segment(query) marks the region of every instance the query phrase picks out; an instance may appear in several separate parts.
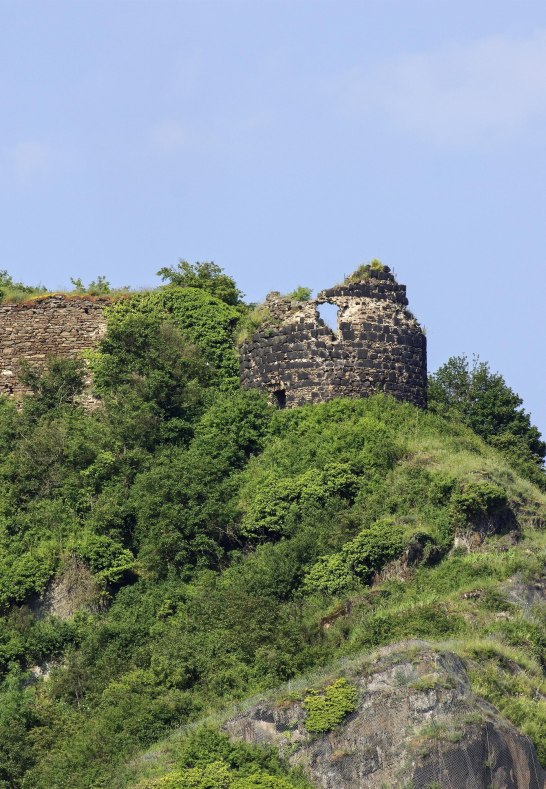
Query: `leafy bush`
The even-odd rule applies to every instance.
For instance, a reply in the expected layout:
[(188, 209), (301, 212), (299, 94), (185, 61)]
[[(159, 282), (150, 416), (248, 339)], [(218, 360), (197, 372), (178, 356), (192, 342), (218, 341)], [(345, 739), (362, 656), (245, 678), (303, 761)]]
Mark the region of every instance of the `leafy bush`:
[(357, 689), (344, 678), (340, 678), (322, 691), (311, 690), (305, 698), (304, 705), (306, 712), (305, 726), (310, 733), (329, 731), (342, 723), (345, 717), (357, 708)]
[(134, 569), (134, 556), (130, 551), (122, 547), (118, 542), (107, 536), (88, 533), (78, 537), (72, 548), (73, 553), (87, 564), (92, 573), (100, 580), (106, 583), (113, 584), (117, 583)]
[(358, 478), (349, 464), (332, 462), (320, 470), (311, 469), (298, 476), (272, 481), (262, 489), (258, 490), (245, 515), (241, 531), (246, 535), (282, 534), (288, 531), (292, 522), (300, 516), (304, 508), (312, 504), (321, 503), (334, 496), (342, 499), (353, 500), (358, 489)]
[(17, 552), (13, 543), (0, 549), (0, 607), (4, 607), (10, 603), (19, 603), (29, 599), (32, 595), (42, 592), (53, 573), (57, 564), (57, 556), (54, 546), (43, 542), (36, 551), (20, 553), (20, 548)]
[(139, 782), (134, 789), (226, 789), (307, 789), (309, 785), (302, 775), (293, 770), (288, 770), (271, 748), (263, 748), (243, 743), (231, 743), (225, 734), (221, 734), (212, 728), (200, 728), (184, 737), (182, 742), (172, 747), (172, 759), (177, 765), (177, 769), (159, 778), (153, 778)]
[(223, 302), (231, 306), (239, 305), (243, 294), (239, 291), (234, 280), (223, 272), (222, 268), (212, 262), (198, 262), (192, 264), (180, 258), (177, 268), (164, 267), (156, 273), (164, 280), (168, 280), (172, 286), (179, 288), (192, 288), (204, 290)]
[(288, 298), (297, 301), (303, 301), (305, 302), (310, 300), (312, 292), (312, 289), (301, 285), (296, 287), (293, 291), (288, 294)]
[(374, 572), (380, 569), (387, 562), (397, 557), (403, 550), (405, 546), (403, 530), (393, 519), (385, 518), (364, 530), (353, 540), (346, 545), (343, 552), (355, 575), (365, 581), (369, 580)]
[(307, 574), (304, 581), (304, 590), (310, 593), (318, 592), (330, 595), (337, 595), (350, 589), (354, 586), (357, 580), (355, 575), (346, 557), (342, 552), (328, 556), (321, 557), (310, 570)]
[(451, 508), (455, 522), (459, 525), (479, 525), (485, 520), (501, 513), (508, 507), (508, 500), (505, 490), (496, 485), (486, 481), (470, 481), (454, 491), (451, 497)]
[(400, 526), (391, 519), (386, 518), (373, 524), (344, 546), (341, 552), (321, 558), (311, 569), (305, 578), (305, 589), (310, 592), (321, 592), (327, 594), (338, 594), (354, 585), (356, 581), (366, 582), (390, 560), (398, 557), (405, 547), (404, 534)]

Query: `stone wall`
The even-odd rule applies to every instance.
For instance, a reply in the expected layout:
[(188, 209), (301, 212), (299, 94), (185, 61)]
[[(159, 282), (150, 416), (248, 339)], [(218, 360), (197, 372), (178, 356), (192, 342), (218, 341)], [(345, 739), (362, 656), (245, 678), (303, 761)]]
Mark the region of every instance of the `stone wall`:
[(110, 302), (108, 298), (78, 297), (55, 294), (42, 297), (20, 304), (0, 304), (0, 393), (14, 395), (25, 393), (25, 388), (17, 377), (21, 360), (25, 360), (32, 365), (44, 366), (48, 356), (71, 357), (81, 351), (96, 346), (106, 331), (104, 309)]
[[(321, 292), (315, 301), (295, 302), (274, 293), (268, 295), (265, 304), (272, 318), (241, 347), (241, 384), (246, 387), (257, 387), (267, 391), (280, 407), (289, 407), (341, 397), (364, 397), (376, 392), (384, 392), (422, 407), (426, 407), (427, 370), (426, 361), (426, 338), (418, 323), (407, 308), (406, 287), (397, 282), (389, 269), (385, 267), (359, 282), (341, 285)], [(323, 303), (335, 304), (338, 309), (337, 327), (334, 331), (320, 318), (319, 309)]]

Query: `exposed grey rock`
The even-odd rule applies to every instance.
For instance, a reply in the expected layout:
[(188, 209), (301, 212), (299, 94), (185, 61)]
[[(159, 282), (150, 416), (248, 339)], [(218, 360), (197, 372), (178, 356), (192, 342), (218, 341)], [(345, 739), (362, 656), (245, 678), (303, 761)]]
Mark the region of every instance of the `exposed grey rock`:
[(323, 789), (374, 789), (388, 788), (424, 789), (429, 786), (456, 789), (545, 789), (546, 777), (530, 739), (522, 735), (489, 704), (472, 693), (464, 665), (454, 653), (439, 652), (423, 641), (393, 646), (379, 652), (374, 665), (368, 669), (343, 672), (357, 686), (358, 708), (335, 730), (319, 735), (309, 733), (305, 727), (306, 711), (302, 700), (258, 705), (246, 713), (228, 721), (224, 726), (231, 736), (249, 742), (275, 745), (291, 764), (301, 766), (314, 785)]
[(97, 612), (104, 609), (104, 599), (99, 586), (87, 566), (81, 561), (75, 557), (69, 557), (65, 562), (59, 574), (53, 579), (44, 592), (34, 603), (32, 607), (38, 619), (51, 614), (63, 620), (69, 619), (78, 611), (86, 611)]

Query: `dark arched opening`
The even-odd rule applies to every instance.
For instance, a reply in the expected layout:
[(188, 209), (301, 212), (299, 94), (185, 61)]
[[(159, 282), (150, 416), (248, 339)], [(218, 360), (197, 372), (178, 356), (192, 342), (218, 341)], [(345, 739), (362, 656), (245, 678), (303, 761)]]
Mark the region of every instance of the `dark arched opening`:
[(286, 407), (286, 390), (282, 389), (273, 391), (273, 399), (278, 408), (282, 409)]

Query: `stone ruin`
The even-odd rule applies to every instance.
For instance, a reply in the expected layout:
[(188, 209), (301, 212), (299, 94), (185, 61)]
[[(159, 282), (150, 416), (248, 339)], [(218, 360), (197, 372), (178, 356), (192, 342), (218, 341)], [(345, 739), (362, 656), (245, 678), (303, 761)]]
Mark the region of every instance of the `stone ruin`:
[[(427, 401), (426, 337), (418, 322), (407, 308), (406, 287), (398, 283), (388, 267), (375, 268), (369, 266), (359, 270), (363, 276), (356, 281), (351, 277), (339, 286), (320, 292), (315, 300), (298, 302), (272, 291), (266, 298), (263, 311), (267, 316), (262, 326), (240, 348), (240, 376), (243, 387), (255, 387), (268, 392), (273, 402), (282, 408), (326, 401), (336, 397), (365, 397), (380, 391), (425, 409)], [(337, 311), (337, 326), (331, 329), (319, 314), (322, 304), (336, 305)]]
[(111, 302), (107, 297), (77, 296), (68, 296), (61, 294), (49, 294), (18, 304), (10, 303), (0, 304), (0, 394), (19, 396), (29, 391), (18, 378), (22, 359), (32, 366), (43, 367), (50, 356), (65, 358), (72, 357), (85, 350), (95, 347), (106, 332), (106, 319), (103, 311)]
[[(387, 267), (375, 268), (369, 266), (359, 270), (362, 275), (356, 282), (354, 275), (340, 285), (321, 292), (314, 301), (296, 301), (274, 292), (267, 296), (263, 309), (266, 317), (261, 327), (241, 347), (241, 382), (244, 387), (256, 387), (268, 392), (278, 407), (289, 407), (325, 401), (337, 397), (364, 397), (376, 392), (382, 392), (426, 408), (426, 339), (419, 325), (407, 308), (406, 287), (397, 282)], [(25, 360), (32, 365), (43, 366), (49, 356), (70, 357), (96, 346), (106, 331), (105, 308), (111, 303), (109, 298), (48, 294), (21, 304), (0, 304), (0, 393), (19, 396), (27, 391), (18, 376), (21, 361)], [(336, 325), (333, 329), (319, 316), (322, 304), (334, 305), (338, 312)]]

